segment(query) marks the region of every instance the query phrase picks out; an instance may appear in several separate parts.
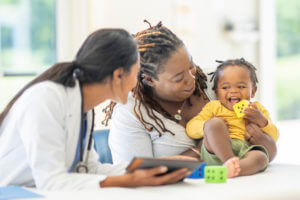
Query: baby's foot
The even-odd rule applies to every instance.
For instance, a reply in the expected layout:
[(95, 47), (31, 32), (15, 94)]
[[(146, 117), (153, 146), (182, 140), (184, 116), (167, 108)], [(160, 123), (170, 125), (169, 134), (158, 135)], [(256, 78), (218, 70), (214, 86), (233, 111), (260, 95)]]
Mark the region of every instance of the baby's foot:
[(233, 157), (229, 159), (222, 165), (227, 167), (227, 176), (228, 178), (232, 178), (238, 176), (240, 172), (241, 168), (240, 170), (240, 163), (239, 163), (240, 161), (238, 157)]

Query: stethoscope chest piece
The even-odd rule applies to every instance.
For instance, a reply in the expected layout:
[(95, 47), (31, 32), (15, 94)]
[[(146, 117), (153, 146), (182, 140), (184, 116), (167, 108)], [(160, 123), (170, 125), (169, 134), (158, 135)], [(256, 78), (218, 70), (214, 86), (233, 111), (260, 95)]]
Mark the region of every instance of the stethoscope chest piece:
[(83, 162), (79, 162), (79, 164), (78, 162), (75, 168), (75, 172), (80, 173), (88, 173), (88, 168)]

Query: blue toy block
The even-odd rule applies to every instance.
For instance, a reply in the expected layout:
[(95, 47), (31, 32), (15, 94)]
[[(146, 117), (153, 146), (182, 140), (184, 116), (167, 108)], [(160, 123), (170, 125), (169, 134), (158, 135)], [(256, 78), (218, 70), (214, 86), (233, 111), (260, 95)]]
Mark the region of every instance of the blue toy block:
[(202, 164), (195, 169), (191, 175), (186, 178), (197, 179), (204, 178), (204, 170), (206, 166), (206, 164), (204, 161)]

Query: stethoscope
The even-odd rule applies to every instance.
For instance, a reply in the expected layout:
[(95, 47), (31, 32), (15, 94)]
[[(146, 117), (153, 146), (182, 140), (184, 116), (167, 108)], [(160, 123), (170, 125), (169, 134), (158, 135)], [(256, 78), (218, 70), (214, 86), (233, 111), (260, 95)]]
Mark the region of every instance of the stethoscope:
[[(79, 153), (80, 160), (76, 165), (74, 169), (74, 172), (81, 173), (88, 173), (88, 164), (87, 166), (88, 160), (88, 156), (92, 146), (92, 142), (94, 127), (94, 109), (92, 109), (92, 125), (90, 129), (90, 132), (88, 140), (87, 153), (85, 161), (83, 160), (84, 152), (84, 144), (85, 132), (87, 132), (87, 116), (85, 112), (84, 114), (84, 100), (82, 91), (82, 87), (80, 83), (78, 80), (79, 84), (81, 99), (81, 111), (80, 130), (80, 142), (79, 140), (80, 146), (80, 155)], [(77, 76), (74, 76), (74, 78), (77, 78)]]

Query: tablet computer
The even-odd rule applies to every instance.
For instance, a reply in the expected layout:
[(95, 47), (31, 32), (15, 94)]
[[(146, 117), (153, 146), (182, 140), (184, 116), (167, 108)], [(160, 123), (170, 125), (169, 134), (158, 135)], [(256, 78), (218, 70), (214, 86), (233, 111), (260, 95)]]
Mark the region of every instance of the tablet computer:
[(145, 169), (157, 167), (162, 166), (166, 166), (168, 169), (167, 173), (173, 171), (177, 169), (183, 168), (187, 168), (191, 172), (203, 163), (202, 161), (187, 160), (177, 159), (170, 159), (152, 158), (134, 158), (131, 162), (126, 168), (127, 172), (131, 172), (137, 169)]

